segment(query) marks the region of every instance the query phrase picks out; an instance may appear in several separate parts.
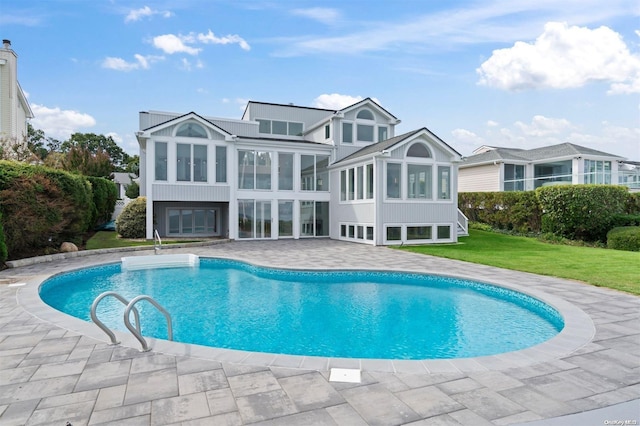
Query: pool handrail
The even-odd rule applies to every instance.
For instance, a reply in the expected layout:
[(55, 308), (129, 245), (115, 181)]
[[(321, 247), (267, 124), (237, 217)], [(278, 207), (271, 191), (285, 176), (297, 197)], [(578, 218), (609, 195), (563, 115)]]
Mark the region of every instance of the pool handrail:
[(162, 248), (162, 241), (159, 234), (157, 229), (155, 229), (154, 232), (154, 253), (157, 254), (159, 253)]
[[(100, 294), (94, 301), (91, 306), (90, 315), (93, 322), (109, 336), (112, 345), (116, 345), (120, 343), (116, 338), (114, 333), (101, 321), (98, 319), (96, 311), (98, 305), (101, 300), (108, 296), (112, 296), (114, 297), (125, 305), (125, 308), (130, 303), (124, 297), (117, 293), (113, 291), (107, 291)], [(135, 321), (138, 332), (140, 332), (140, 325), (138, 309), (133, 308), (134, 313)]]
[[(146, 295), (139, 295), (129, 302), (125, 309), (124, 316), (124, 321), (125, 325), (141, 344), (142, 346), (142, 352), (146, 352), (150, 350), (146, 340), (141, 333), (139, 327), (137, 329), (132, 326), (129, 319), (131, 310), (134, 310), (134, 316), (136, 316), (136, 309), (134, 305), (142, 300), (146, 300), (158, 309), (165, 317), (167, 321), (168, 335), (168, 340), (173, 341), (172, 323), (170, 314), (150, 296)], [(137, 317), (136, 318), (136, 326), (139, 323)]]

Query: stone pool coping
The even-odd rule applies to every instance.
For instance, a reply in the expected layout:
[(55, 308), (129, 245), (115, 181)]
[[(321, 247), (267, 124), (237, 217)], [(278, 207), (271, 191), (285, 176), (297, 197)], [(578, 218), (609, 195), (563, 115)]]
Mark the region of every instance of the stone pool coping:
[[(327, 371), (333, 368), (349, 368), (367, 371), (397, 373), (445, 373), (489, 371), (496, 371), (528, 366), (566, 357), (591, 342), (596, 330), (591, 317), (567, 300), (533, 288), (523, 286), (502, 278), (482, 279), (455, 272), (446, 276), (473, 280), (521, 292), (544, 302), (556, 309), (563, 317), (565, 325), (560, 333), (546, 342), (521, 350), (494, 355), (470, 358), (411, 360), (368, 359), (301, 356), (255, 352), (217, 348), (146, 338), (152, 351), (175, 356), (184, 356), (243, 365), (289, 368), (322, 371)], [(56, 273), (40, 275), (29, 280), (17, 293), (18, 304), (35, 317), (60, 327), (108, 343), (107, 335), (94, 324), (60, 312), (45, 304), (38, 295), (40, 285), (47, 279), (59, 273), (105, 264), (113, 261), (85, 261), (81, 268), (76, 266), (59, 269)], [(140, 349), (140, 343), (129, 333), (113, 330), (122, 346)], [(223, 258), (237, 260), (263, 266), (273, 266), (255, 259), (249, 260), (241, 256), (225, 255), (206, 256), (201, 257)], [(404, 268), (372, 268), (368, 270), (407, 272), (417, 272)], [(364, 270), (360, 268), (341, 267), (337, 268), (320, 267), (304, 269), (330, 270)], [(197, 247), (183, 247), (181, 251), (198, 251)], [(135, 252), (130, 255), (143, 255), (148, 254)], [(423, 273), (443, 274), (425, 271)]]

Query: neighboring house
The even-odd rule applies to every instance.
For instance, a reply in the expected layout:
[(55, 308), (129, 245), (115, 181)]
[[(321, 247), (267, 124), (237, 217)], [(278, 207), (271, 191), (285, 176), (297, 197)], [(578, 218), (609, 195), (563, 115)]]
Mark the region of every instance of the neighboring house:
[(118, 199), (125, 199), (126, 197), (125, 193), (127, 188), (133, 181), (135, 177), (131, 173), (119, 172), (113, 172), (113, 181), (117, 187), (118, 195)]
[(639, 168), (622, 157), (569, 143), (555, 145), (526, 150), (520, 149), (483, 146), (477, 149), (459, 165), (458, 190), (464, 192), (514, 191), (532, 190), (542, 186), (561, 184), (623, 184), (632, 188), (640, 183), (638, 176)]
[(18, 82), (17, 77), (17, 55), (11, 48), (11, 42), (8, 40), (3, 40), (3, 46), (0, 50), (0, 140), (16, 143), (26, 143), (28, 119), (33, 118), (34, 116), (25, 95)]
[(461, 156), (426, 128), (395, 136), (395, 127), (400, 121), (370, 98), (338, 111), (249, 101), (241, 120), (204, 117), (192, 112), (184, 115), (152, 111), (140, 113), (140, 130), (137, 134), (140, 150), (140, 194), (147, 197), (147, 238), (151, 239), (156, 228), (160, 236), (223, 236), (233, 239), (267, 239), (325, 237), (377, 245), (411, 243), (456, 242), (458, 237), (457, 168)]

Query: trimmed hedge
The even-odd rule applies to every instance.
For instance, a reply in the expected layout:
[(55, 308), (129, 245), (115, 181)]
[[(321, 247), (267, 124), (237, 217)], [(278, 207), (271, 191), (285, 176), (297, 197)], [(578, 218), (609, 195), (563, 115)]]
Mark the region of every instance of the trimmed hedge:
[(54, 169), (9, 161), (0, 161), (0, 205), (8, 259), (16, 259), (31, 255), (48, 247), (57, 247), (63, 241), (80, 243), (91, 222), (94, 206), (92, 198), (91, 186), (85, 177)]
[(543, 212), (542, 227), (542, 232), (551, 232), (557, 235), (574, 240), (597, 241), (605, 242), (607, 233), (613, 227), (614, 217), (625, 212), (628, 198), (628, 189), (622, 186), (600, 185), (560, 185), (556, 186), (540, 187), (535, 191)]
[(515, 231), (519, 233), (536, 233), (541, 231), (541, 210), (534, 191), (515, 191), (513, 192), (475, 192), (459, 193), (458, 200), (458, 206), (470, 221), (485, 223), (496, 229)]
[(627, 227), (618, 227), (611, 230), (607, 233), (607, 247), (611, 249), (630, 251), (640, 251), (640, 226), (629, 226)]
[(2, 223), (2, 214), (0, 211), (0, 264), (7, 260), (7, 256), (8, 254), (5, 239), (4, 231)]
[(116, 220), (116, 232), (123, 238), (146, 238), (146, 197), (139, 197), (127, 204)]
[(95, 207), (92, 212), (91, 227), (93, 229), (100, 225), (110, 221), (114, 211), (116, 202), (118, 197), (118, 193), (116, 185), (113, 181), (100, 177), (87, 177), (87, 180), (91, 183), (93, 199), (93, 203)]

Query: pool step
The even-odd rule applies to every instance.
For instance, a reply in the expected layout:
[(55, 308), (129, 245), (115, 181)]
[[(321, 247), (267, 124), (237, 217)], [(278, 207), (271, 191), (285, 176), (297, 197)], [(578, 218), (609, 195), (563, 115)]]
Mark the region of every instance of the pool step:
[(198, 255), (190, 254), (167, 254), (163, 255), (133, 256), (121, 258), (121, 264), (122, 270), (134, 270), (160, 268), (193, 267), (199, 266), (200, 261)]

